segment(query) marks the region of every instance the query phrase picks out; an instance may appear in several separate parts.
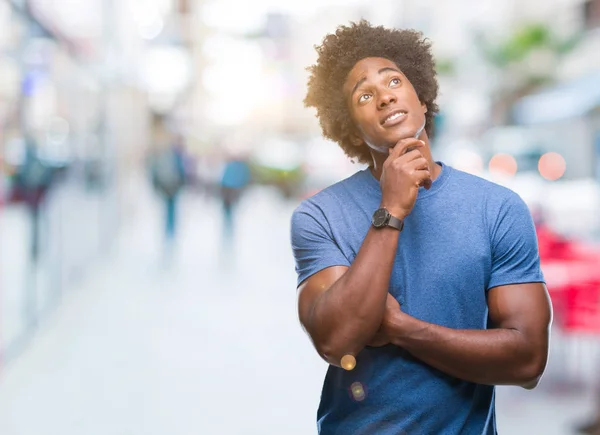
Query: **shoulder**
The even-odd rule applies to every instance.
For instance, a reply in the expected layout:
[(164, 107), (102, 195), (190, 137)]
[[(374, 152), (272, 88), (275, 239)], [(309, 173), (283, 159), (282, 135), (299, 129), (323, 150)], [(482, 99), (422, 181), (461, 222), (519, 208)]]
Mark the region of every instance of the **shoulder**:
[(507, 205), (525, 204), (522, 198), (514, 191), (509, 188), (476, 175), (452, 168), (452, 179), (453, 183), (470, 196), (477, 198), (485, 202), (488, 208), (497, 209)]
[(455, 183), (457, 182), (472, 189), (476, 189), (487, 195), (492, 195), (504, 198), (517, 194), (510, 189), (506, 187), (494, 182), (477, 175), (472, 174), (453, 168), (452, 169), (452, 178)]
[(452, 186), (450, 200), (464, 209), (479, 210), (483, 219), (483, 223), (488, 229), (489, 234), (493, 236), (499, 226), (508, 226), (513, 225), (517, 227), (523, 225), (529, 228), (532, 216), (528, 206), (518, 193), (504, 186), (476, 175), (471, 174), (452, 168), (451, 181)]
[(369, 175), (364, 170), (360, 170), (350, 176), (323, 189), (301, 202), (294, 211), (294, 215), (300, 213), (304, 213), (320, 215), (327, 214), (328, 211), (339, 206), (340, 202), (349, 195), (354, 195), (364, 190), (365, 185), (371, 180), (366, 179)]

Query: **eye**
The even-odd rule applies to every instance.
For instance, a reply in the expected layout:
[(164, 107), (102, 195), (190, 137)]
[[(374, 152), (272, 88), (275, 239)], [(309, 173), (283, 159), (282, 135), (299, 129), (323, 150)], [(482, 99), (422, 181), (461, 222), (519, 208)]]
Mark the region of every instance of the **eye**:
[(363, 94), (359, 97), (358, 102), (361, 103), (368, 101), (371, 97), (371, 95), (369, 94)]
[(390, 82), (389, 86), (395, 86), (400, 84), (400, 79), (398, 78), (393, 78)]

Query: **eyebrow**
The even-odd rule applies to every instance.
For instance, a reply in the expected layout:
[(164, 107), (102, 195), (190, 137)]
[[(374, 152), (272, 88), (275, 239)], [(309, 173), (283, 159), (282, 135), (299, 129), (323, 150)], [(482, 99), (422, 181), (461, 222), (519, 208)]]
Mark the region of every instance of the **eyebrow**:
[[(356, 91), (367, 79), (368, 78), (364, 77), (357, 82), (352, 90), (351, 95), (353, 95)], [(381, 68), (378, 72), (378, 74), (381, 74), (388, 71), (392, 71), (394, 72), (401, 73), (401, 71), (395, 68), (389, 67), (383, 67), (385, 68)]]

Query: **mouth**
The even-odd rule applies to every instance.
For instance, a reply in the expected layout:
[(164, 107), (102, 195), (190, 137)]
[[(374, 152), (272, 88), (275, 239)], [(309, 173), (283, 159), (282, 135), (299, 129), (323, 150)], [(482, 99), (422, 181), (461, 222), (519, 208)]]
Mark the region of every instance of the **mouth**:
[(394, 110), (386, 115), (381, 121), (381, 125), (385, 127), (396, 125), (404, 121), (407, 117), (408, 113), (403, 110)]

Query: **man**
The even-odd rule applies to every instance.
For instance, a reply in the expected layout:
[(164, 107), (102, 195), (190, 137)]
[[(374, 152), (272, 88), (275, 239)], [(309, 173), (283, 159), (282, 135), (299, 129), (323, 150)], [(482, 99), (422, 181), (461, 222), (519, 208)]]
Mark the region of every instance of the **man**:
[(234, 233), (234, 211), (242, 196), (244, 191), (248, 186), (251, 180), (251, 171), (246, 159), (241, 156), (232, 155), (226, 159), (223, 170), (220, 182), (220, 195), (222, 203), (224, 236), (227, 243), (232, 241)]
[[(170, 250), (175, 239), (177, 226), (177, 209), (179, 196), (186, 183), (186, 175), (185, 160), (183, 138), (179, 136), (173, 140), (169, 138), (159, 137), (158, 141), (157, 148), (152, 154), (149, 162), (152, 184), (163, 200), (164, 206), (164, 223), (165, 239), (168, 249)], [(164, 129), (163, 135), (167, 135), (165, 126)]]
[(39, 149), (34, 138), (30, 135), (26, 135), (25, 140), (25, 156), (23, 164), (17, 168), (14, 177), (14, 189), (16, 194), (26, 203), (31, 219), (31, 234), (30, 257), (33, 263), (37, 264), (40, 256), (40, 226), (42, 223), (43, 204), (56, 178), (56, 171), (45, 162), (40, 156)]
[(321, 435), (346, 434), (495, 434), (494, 385), (514, 385), (532, 389), (540, 379), (547, 361), (551, 307), (539, 264), (536, 235), (529, 210), (517, 193), (432, 160), (429, 144), (435, 112), (438, 87), (429, 43), (416, 31), (387, 29), (362, 22), (339, 28), (317, 48), (318, 62), (311, 67), (306, 105), (315, 107), (325, 136), (339, 143), (348, 156), (370, 166), (304, 201), (293, 213), (291, 235), (298, 276), (299, 318), (320, 356), (329, 363), (318, 413), (318, 428)]

